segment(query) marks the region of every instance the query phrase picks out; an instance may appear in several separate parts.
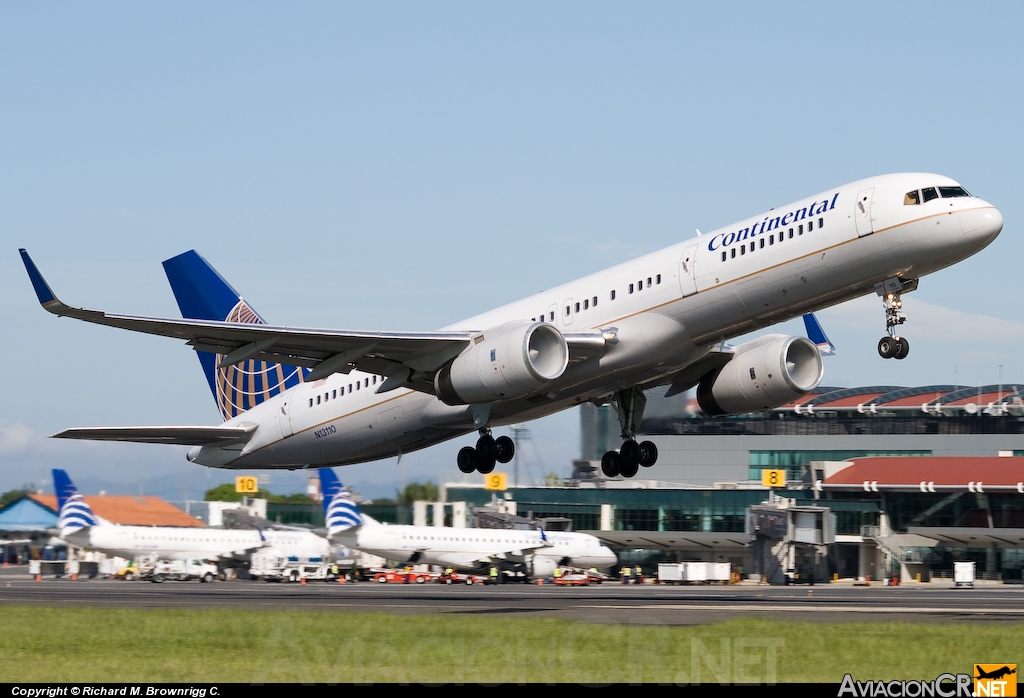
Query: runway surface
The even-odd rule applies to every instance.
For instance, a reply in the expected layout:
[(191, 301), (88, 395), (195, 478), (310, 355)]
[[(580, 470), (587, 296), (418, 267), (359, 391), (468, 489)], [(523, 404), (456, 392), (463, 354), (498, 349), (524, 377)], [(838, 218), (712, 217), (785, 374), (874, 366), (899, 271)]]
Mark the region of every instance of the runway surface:
[(5, 569), (0, 572), (0, 600), (1, 604), (130, 608), (232, 608), (344, 612), (383, 612), (399, 614), (502, 614), (593, 622), (686, 625), (749, 617), (806, 622), (925, 622), (948, 623), (977, 622), (1024, 622), (1024, 588), (1018, 585), (987, 584), (973, 589), (954, 589), (948, 584), (856, 587), (848, 584), (783, 587), (744, 585), (718, 587), (604, 584), (587, 587), (564, 587), (528, 585), (470, 586), (380, 584), (369, 582), (342, 585), (317, 582), (305, 585), (251, 581), (150, 583), (100, 579), (76, 581), (48, 578), (36, 583), (21, 569)]

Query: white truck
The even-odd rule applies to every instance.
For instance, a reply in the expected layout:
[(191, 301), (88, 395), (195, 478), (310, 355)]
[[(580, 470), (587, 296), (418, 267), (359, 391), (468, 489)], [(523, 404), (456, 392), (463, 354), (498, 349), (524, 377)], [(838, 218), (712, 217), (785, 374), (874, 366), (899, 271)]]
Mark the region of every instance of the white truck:
[(165, 581), (181, 581), (198, 580), (205, 583), (214, 581), (217, 577), (218, 571), (216, 565), (200, 559), (157, 561), (145, 574), (153, 583), (161, 583)]

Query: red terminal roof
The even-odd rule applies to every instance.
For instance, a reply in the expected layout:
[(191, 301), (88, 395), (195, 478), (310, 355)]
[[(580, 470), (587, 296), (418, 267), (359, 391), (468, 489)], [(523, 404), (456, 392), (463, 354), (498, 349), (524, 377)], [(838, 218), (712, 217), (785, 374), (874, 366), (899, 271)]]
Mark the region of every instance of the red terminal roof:
[[(99, 495), (82, 497), (97, 516), (112, 523), (124, 525), (192, 527), (205, 527), (203, 522), (184, 512), (158, 497), (147, 496), (143, 497)], [(31, 494), (29, 497), (57, 513), (57, 501), (55, 495), (39, 494)]]
[(1016, 457), (875, 457), (851, 459), (853, 464), (823, 481), (826, 485), (862, 485), (865, 481), (876, 482), (880, 485), (916, 485), (922, 481), (942, 485), (968, 486), (970, 482), (982, 482), (988, 486), (1015, 486), (1020, 482), (1024, 482), (1024, 458)]

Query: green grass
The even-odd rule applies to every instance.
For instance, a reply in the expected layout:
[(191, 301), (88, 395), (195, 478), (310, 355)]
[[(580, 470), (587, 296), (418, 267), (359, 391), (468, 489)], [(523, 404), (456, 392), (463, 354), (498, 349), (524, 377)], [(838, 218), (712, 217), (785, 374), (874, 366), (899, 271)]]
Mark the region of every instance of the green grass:
[(529, 619), (508, 616), (351, 614), (262, 611), (89, 609), (0, 606), (0, 682), (26, 681), (399, 682), (657, 682), (668, 683), (765, 682), (771, 680), (770, 654), (774, 654), (775, 682), (823, 681), (839, 682), (847, 671), (856, 679), (932, 679), (944, 672), (969, 673), (974, 662), (1024, 664), (1024, 625), (826, 624), (792, 623), (753, 619), (694, 626), (650, 626)]

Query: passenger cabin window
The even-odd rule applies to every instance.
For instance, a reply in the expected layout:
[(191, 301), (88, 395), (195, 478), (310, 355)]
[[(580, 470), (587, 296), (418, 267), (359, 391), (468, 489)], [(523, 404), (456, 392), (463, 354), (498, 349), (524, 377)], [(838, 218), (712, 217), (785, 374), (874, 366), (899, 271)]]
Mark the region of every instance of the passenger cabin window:
[(660, 285), (661, 283), (661, 275), (659, 274), (657, 275), (656, 276), (656, 284)]
[(938, 198), (938, 193), (934, 187), (922, 189), (922, 198), (923, 202), (927, 202), (934, 199)]
[(914, 190), (905, 194), (904, 205), (920, 205), (920, 196), (918, 191)]
[(576, 313), (580, 312), (580, 303), (576, 302), (574, 308)]
[(634, 284), (631, 283), (629, 286), (628, 292), (631, 294), (634, 292)]
[(592, 299), (592, 306), (595, 307), (597, 306), (598, 302), (598, 297), (596, 296), (595, 295)]
[(725, 250), (723, 250), (721, 254), (721, 259), (723, 262), (726, 261), (727, 257), (727, 254)]
[(616, 295), (616, 291), (615, 290), (611, 290), (610, 293), (610, 300), (615, 300)]
[(939, 192), (943, 198), (969, 197), (970, 195), (966, 190), (958, 186), (953, 186), (949, 187), (938, 187)]

